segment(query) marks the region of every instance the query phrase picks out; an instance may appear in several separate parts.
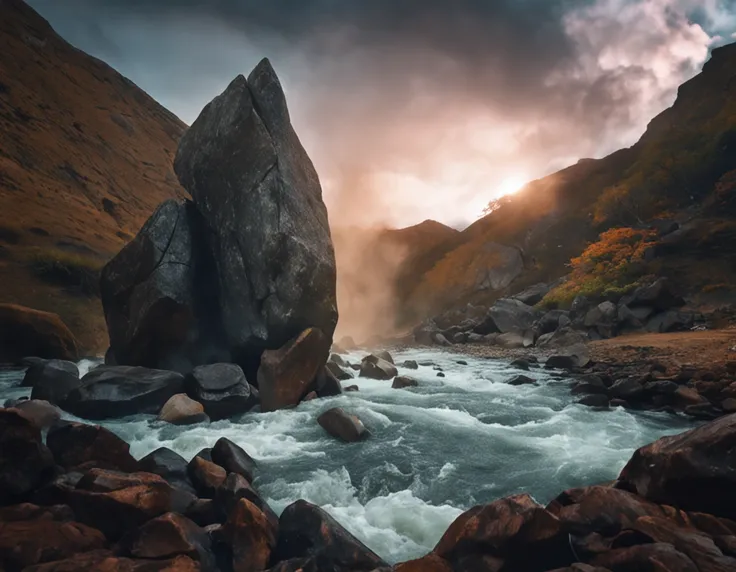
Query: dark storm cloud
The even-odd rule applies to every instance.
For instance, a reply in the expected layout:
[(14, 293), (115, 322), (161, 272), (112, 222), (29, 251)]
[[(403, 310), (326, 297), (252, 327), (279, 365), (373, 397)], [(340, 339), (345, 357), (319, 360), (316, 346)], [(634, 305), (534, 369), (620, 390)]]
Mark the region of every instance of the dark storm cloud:
[(321, 174), (332, 211), (346, 222), (410, 223), (432, 216), (448, 222), (467, 221), (509, 176), (535, 177), (583, 156), (599, 155), (634, 141), (649, 119), (672, 101), (677, 85), (694, 74), (706, 57), (711, 37), (687, 17), (696, 13), (702, 25), (726, 26), (732, 13), (732, 0), (345, 0), (65, 0), (31, 0), (72, 43), (108, 61), (188, 121), (238, 73), (246, 73), (264, 54), (271, 58), (286, 88), (294, 122)]

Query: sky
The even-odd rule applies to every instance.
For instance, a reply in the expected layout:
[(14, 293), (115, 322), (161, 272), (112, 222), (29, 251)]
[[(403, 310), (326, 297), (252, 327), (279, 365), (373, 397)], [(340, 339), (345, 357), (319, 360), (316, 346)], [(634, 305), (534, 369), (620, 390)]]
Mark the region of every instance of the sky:
[(637, 141), (651, 118), (673, 103), (679, 85), (699, 72), (712, 48), (736, 39), (736, 0), (155, 0), (29, 0), (70, 43), (108, 62), (188, 123), (238, 74), (247, 74), (264, 55), (270, 59), (283, 83), (295, 128), (318, 169), (332, 226), (407, 226), (431, 218), (459, 228), (475, 220), (489, 200), (585, 157), (600, 157)]

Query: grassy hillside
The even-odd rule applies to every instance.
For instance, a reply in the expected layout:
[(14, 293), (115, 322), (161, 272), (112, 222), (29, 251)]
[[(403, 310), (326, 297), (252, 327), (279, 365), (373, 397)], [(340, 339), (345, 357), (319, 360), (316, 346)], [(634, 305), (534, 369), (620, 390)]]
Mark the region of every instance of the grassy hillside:
[[(599, 293), (612, 284), (621, 291), (649, 273), (671, 275), (697, 300), (708, 300), (708, 294), (719, 290), (727, 295), (736, 278), (736, 94), (736, 43), (716, 50), (700, 75), (681, 86), (676, 103), (653, 120), (638, 143), (600, 160), (586, 160), (530, 184), (487, 216), (433, 251), (432, 259), (422, 261), (426, 269), (417, 276), (402, 272), (401, 321), (408, 323), (468, 302), (487, 303), (539, 281), (551, 281), (575, 271), (572, 279), (580, 281), (580, 291)], [(477, 275), (499, 264), (489, 244), (495, 243), (517, 247), (523, 253), (524, 271), (510, 286), (497, 290), (478, 287)], [(618, 275), (602, 279), (601, 271), (612, 272), (611, 261), (618, 260), (629, 250), (641, 257), (640, 264), (618, 268)], [(642, 229), (659, 228), (674, 220), (682, 227), (667, 237), (653, 239)], [(641, 243), (629, 244), (638, 235), (656, 255), (645, 258)], [(560, 302), (566, 303), (573, 292), (556, 292)], [(623, 229), (600, 238), (609, 229)]]
[(47, 22), (20, 0), (0, 1), (0, 301), (18, 303), (59, 313), (90, 350), (105, 349), (106, 333), (99, 301), (96, 297), (96, 273), (105, 260), (133, 236), (157, 205), (168, 197), (184, 196), (171, 167), (177, 143), (186, 125), (131, 82), (100, 61), (72, 47), (54, 32)]

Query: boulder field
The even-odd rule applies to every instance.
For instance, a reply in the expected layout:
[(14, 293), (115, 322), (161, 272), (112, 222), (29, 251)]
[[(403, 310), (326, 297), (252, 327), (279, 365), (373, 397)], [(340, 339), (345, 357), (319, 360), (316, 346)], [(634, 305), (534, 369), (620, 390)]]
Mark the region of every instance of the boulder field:
[[(522, 493), (469, 509), (450, 525), (431, 553), (419, 559), (390, 566), (322, 509), (300, 499), (277, 516), (259, 495), (252, 481), (259, 467), (240, 446), (224, 438), (188, 461), (169, 449), (160, 448), (141, 459), (133, 458), (126, 443), (109, 431), (98, 426), (60, 421), (53, 423), (46, 434), (17, 408), (0, 409), (0, 569), (8, 571), (59, 572), (82, 570), (160, 571), (383, 572), (552, 572), (723, 572), (736, 570), (736, 486), (732, 450), (736, 435), (736, 415), (728, 415), (679, 435), (665, 437), (636, 451), (614, 482), (566, 490), (545, 506)], [(319, 421), (350, 441), (360, 438), (356, 421), (338, 410)]]

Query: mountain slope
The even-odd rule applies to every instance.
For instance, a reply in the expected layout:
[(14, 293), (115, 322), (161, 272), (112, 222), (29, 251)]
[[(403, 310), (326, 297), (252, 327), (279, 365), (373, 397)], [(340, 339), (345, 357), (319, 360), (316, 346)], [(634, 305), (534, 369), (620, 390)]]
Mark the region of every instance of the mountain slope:
[(90, 349), (99, 349), (106, 343), (101, 310), (93, 294), (96, 269), (134, 235), (156, 206), (169, 197), (184, 196), (171, 167), (179, 138), (187, 126), (131, 82), (100, 61), (76, 49), (56, 34), (47, 22), (21, 0), (0, 1), (0, 300), (58, 312)]
[[(715, 285), (736, 281), (736, 207), (736, 174), (732, 173), (736, 167), (736, 43), (715, 50), (701, 73), (681, 87), (675, 104), (653, 120), (637, 144), (599, 160), (586, 160), (530, 184), (495, 211), (475, 223), (440, 248), (426, 271), (412, 278), (408, 272), (400, 273), (404, 282), (397, 289), (404, 294), (397, 304), (404, 310), (399, 320), (408, 323), (469, 302), (486, 303), (540, 281), (552, 281), (570, 272), (569, 264), (608, 228), (657, 226), (668, 220), (680, 228), (657, 244), (657, 257), (647, 270), (676, 277), (693, 296)], [(479, 279), (479, 275), (501, 268), (497, 255), (489, 246), (497, 244), (518, 248), (525, 266), (511, 284), (496, 289)]]

